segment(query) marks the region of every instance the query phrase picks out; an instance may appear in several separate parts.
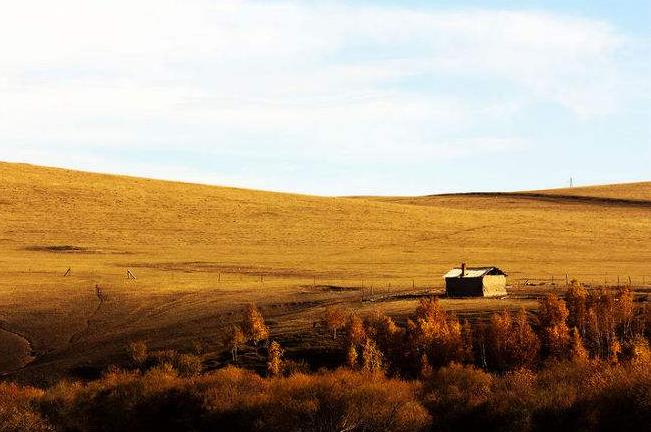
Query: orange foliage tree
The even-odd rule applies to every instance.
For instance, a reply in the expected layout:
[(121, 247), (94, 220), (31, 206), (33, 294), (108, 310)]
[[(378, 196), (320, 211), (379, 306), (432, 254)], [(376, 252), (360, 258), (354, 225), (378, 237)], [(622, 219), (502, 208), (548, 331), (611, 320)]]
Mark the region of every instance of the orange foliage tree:
[(518, 368), (532, 368), (538, 358), (540, 347), (540, 342), (531, 327), (525, 311), (521, 309), (514, 318), (508, 310), (492, 315), (486, 332), (487, 362), (489, 367), (498, 370), (506, 370)]
[(461, 329), (461, 325), (456, 317), (449, 317), (440, 305), (438, 299), (421, 299), (413, 317), (408, 321), (407, 332), (407, 338), (413, 358), (418, 361), (423, 353), (427, 355), (430, 364), (434, 367), (442, 366), (454, 361), (461, 361), (463, 357), (463, 347)]
[(237, 358), (239, 349), (246, 343), (246, 336), (242, 330), (239, 326), (233, 325), (228, 333), (227, 344), (230, 348), (233, 362), (237, 362)]
[(267, 371), (269, 376), (278, 376), (282, 374), (283, 366), (282, 356), (283, 354), (283, 350), (278, 342), (272, 341), (268, 349)]
[(365, 342), (367, 337), (366, 332), (363, 321), (357, 314), (353, 313), (349, 317), (346, 327), (346, 339), (347, 345), (352, 345), (356, 347), (361, 347)]
[(326, 308), (322, 320), (322, 324), (327, 330), (332, 332), (333, 339), (337, 339), (337, 331), (345, 326), (346, 320), (346, 316), (344, 312), (341, 308), (331, 306)]
[(569, 329), (566, 322), (569, 315), (565, 302), (551, 292), (539, 301), (539, 308), (538, 315), (541, 328), (541, 336), (544, 353), (550, 357), (559, 359), (567, 356), (570, 340)]
[(579, 331), (575, 326), (572, 330), (572, 334), (570, 340), (570, 349), (569, 356), (572, 361), (579, 363), (584, 363), (589, 360), (589, 354), (584, 344)]
[(259, 341), (267, 339), (269, 336), (269, 331), (266, 325), (262, 314), (254, 304), (249, 304), (246, 308), (242, 325), (245, 334), (256, 346)]
[(374, 341), (369, 338), (368, 337), (363, 347), (362, 356), (362, 369), (366, 372), (374, 374), (381, 373), (384, 371), (383, 354), (377, 346)]
[(403, 340), (404, 332), (390, 317), (385, 314), (375, 310), (371, 315), (366, 318), (365, 325), (367, 337), (372, 339), (383, 354), (385, 366), (393, 371), (398, 370), (403, 359), (404, 349), (404, 344)]
[(565, 295), (565, 299), (567, 307), (569, 313), (568, 318), (568, 326), (571, 328), (576, 327), (579, 331), (581, 336), (585, 337), (586, 333), (587, 311), (587, 303), (588, 291), (574, 278), (569, 285)]

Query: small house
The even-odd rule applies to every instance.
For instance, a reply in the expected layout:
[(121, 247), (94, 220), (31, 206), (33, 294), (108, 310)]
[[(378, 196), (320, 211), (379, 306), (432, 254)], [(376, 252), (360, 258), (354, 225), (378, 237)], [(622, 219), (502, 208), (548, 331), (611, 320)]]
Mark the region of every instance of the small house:
[(449, 297), (490, 297), (503, 296), (507, 295), (506, 286), (506, 273), (496, 267), (467, 267), (463, 262), (460, 267), (451, 270), (445, 274), (446, 294)]

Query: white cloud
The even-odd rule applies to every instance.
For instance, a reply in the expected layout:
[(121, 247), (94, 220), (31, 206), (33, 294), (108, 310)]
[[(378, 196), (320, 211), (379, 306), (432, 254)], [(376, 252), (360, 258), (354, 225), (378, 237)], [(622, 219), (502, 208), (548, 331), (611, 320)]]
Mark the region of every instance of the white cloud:
[[(580, 116), (591, 117), (617, 110), (629, 96), (627, 71), (618, 63), (617, 53), (631, 41), (605, 22), (540, 12), (476, 10), (444, 11), (391, 7), (285, 2), (139, 0), (26, 2), (3, 1), (0, 25), (0, 146), (6, 155), (18, 146), (34, 148), (65, 144), (70, 147), (182, 149), (189, 146), (206, 154), (300, 154), (333, 159), (394, 159), (462, 157), (473, 152), (498, 152), (525, 146), (523, 138), (491, 129), (490, 124), (535, 103), (556, 103)], [(446, 84), (457, 79), (472, 81), (479, 89), (506, 88), (509, 95), (498, 98), (446, 89)]]

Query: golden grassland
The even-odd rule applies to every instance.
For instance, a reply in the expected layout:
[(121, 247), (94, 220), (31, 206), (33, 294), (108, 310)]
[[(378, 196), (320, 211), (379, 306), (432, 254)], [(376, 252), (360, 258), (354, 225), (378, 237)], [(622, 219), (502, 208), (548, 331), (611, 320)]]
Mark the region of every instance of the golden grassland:
[[(82, 366), (109, 363), (129, 340), (144, 339), (153, 347), (186, 347), (198, 339), (209, 352), (223, 350), (221, 336), (226, 325), (236, 320), (244, 302), (256, 302), (268, 317), (273, 337), (285, 339), (310, 326), (329, 304), (339, 303), (364, 310), (375, 306), (397, 315), (414, 308), (415, 301), (406, 296), (397, 301), (382, 301), (387, 294), (442, 288), (442, 273), (463, 260), (472, 265), (498, 265), (510, 273), (512, 282), (520, 278), (574, 277), (598, 282), (631, 276), (634, 285), (651, 279), (651, 246), (651, 183), (621, 185), (521, 194), (455, 195), (408, 198), (321, 197), (276, 193), (97, 174), (0, 162), (0, 323), (3, 329), (0, 341), (11, 347), (0, 366), (6, 371), (26, 365), (31, 350), (37, 359), (11, 376), (32, 381), (73, 371)], [(520, 287), (521, 296), (506, 300), (443, 300), (443, 307), (460, 312), (536, 305)], [(571, 194), (609, 199), (599, 200), (567, 199)], [(128, 268), (138, 279), (125, 278)]]

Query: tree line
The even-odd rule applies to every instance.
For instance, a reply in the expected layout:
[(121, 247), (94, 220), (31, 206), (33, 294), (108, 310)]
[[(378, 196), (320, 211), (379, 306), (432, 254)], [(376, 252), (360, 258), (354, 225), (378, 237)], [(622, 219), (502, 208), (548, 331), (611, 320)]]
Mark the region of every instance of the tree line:
[[(588, 290), (577, 281), (571, 281), (563, 300), (552, 292), (539, 300), (538, 313), (529, 315), (523, 308), (516, 312), (505, 310), (492, 314), (488, 320), (471, 323), (445, 311), (437, 298), (424, 298), (403, 325), (398, 325), (389, 315), (375, 311), (363, 317), (356, 313), (334, 306), (326, 308), (320, 323), (333, 340), (337, 341), (349, 368), (401, 377), (414, 378), (431, 374), (433, 370), (454, 363), (474, 365), (486, 370), (500, 373), (521, 368), (533, 369), (553, 361), (569, 360), (581, 362), (599, 359), (614, 363), (640, 355), (648, 346), (648, 337), (651, 330), (651, 309), (647, 306), (636, 307), (632, 293), (628, 288)], [(252, 304), (246, 308), (241, 326), (232, 326), (228, 342), (236, 362), (238, 349), (250, 341), (256, 345), (270, 336), (262, 315)], [(269, 346), (268, 373), (274, 375), (283, 374), (282, 347), (274, 340)]]

